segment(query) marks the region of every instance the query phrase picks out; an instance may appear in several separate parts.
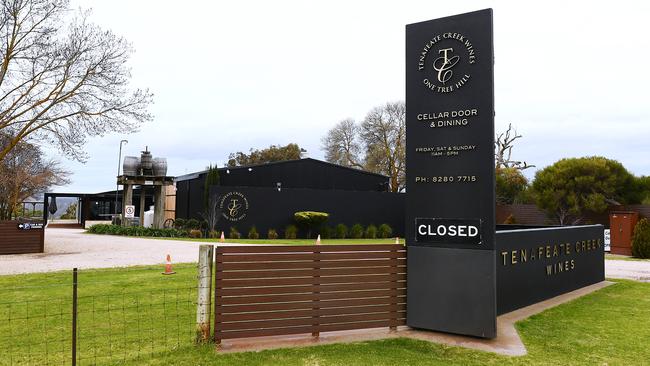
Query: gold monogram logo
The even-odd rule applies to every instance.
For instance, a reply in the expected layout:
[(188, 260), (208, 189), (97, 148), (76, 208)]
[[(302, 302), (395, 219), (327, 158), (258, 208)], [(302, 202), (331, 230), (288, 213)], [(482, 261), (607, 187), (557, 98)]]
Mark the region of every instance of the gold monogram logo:
[(231, 199), (230, 203), (228, 206), (228, 211), (230, 216), (232, 217), (236, 217), (238, 212), (242, 205), (240, 204), (238, 204), (238, 200), (236, 199)]
[(441, 94), (451, 93), (463, 87), (469, 83), (471, 78), (472, 67), (477, 61), (476, 51), (471, 41), (463, 34), (455, 32), (447, 32), (436, 35), (428, 40), (419, 52), (417, 67), (422, 76), (422, 84), (433, 92)]
[(221, 212), (222, 217), (230, 221), (239, 221), (245, 218), (247, 214), (247, 210), (249, 209), (249, 204), (247, 199), (241, 192), (233, 191), (227, 193), (220, 198), (219, 205)]
[(434, 60), (433, 65), (434, 70), (438, 71), (437, 77), (438, 81), (444, 84), (452, 78), (453, 74), (452, 68), (459, 62), (461, 56), (455, 56), (449, 57), (449, 53), (453, 52), (453, 48), (446, 48), (438, 51), (438, 53), (442, 53), (444, 56), (439, 57)]

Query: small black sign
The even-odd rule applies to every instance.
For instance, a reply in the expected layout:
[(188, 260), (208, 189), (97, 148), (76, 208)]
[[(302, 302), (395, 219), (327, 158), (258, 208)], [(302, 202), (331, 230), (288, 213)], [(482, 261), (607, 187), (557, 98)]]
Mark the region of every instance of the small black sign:
[(415, 238), (418, 245), (435, 244), (451, 244), (480, 245), (482, 241), (481, 219), (459, 219), (437, 218), (415, 218), (415, 230), (416, 228)]
[(41, 223), (19, 223), (16, 227), (20, 230), (22, 230), (43, 229), (43, 224)]

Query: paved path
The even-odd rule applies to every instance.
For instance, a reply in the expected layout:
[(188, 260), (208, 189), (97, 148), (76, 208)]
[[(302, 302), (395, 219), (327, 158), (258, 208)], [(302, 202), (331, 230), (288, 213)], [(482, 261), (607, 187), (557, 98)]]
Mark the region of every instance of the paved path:
[(650, 282), (650, 261), (635, 261), (613, 260), (605, 260), (605, 274), (607, 278), (618, 278), (635, 280), (647, 282)]
[(198, 248), (201, 243), (195, 242), (123, 237), (117, 236), (86, 234), (82, 229), (48, 228), (45, 232), (45, 253), (34, 254), (6, 255), (0, 256), (0, 275), (67, 270), (74, 268), (105, 268), (137, 265), (160, 264), (164, 263), (167, 254), (171, 255), (173, 263), (194, 262), (198, 261)]

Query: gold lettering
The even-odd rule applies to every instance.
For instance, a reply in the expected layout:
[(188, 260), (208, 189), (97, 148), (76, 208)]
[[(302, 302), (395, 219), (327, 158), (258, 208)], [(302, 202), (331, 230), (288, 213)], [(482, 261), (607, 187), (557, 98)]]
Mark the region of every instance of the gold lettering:
[(544, 247), (540, 246), (539, 248), (538, 246), (538, 258), (541, 259), (544, 253)]
[(573, 258), (570, 262), (570, 268), (573, 270), (575, 268), (575, 264)]
[(571, 253), (571, 247), (570, 243), (566, 243), (565, 246), (567, 256), (568, 255)]
[(505, 267), (506, 263), (506, 260), (508, 253), (509, 252), (501, 252), (501, 253), (503, 260), (503, 264)]
[(552, 274), (552, 270), (553, 266), (551, 265), (547, 265), (546, 268), (547, 275), (551, 275)]
[(514, 250), (511, 253), (511, 262), (513, 265), (517, 263), (517, 255), (516, 257), (517, 252), (518, 251)]
[(551, 256), (551, 250), (550, 246), (547, 245), (546, 248), (546, 252), (545, 250), (546, 256), (546, 258), (550, 258)]
[(525, 262), (527, 262), (527, 250), (525, 249), (521, 249), (520, 252), (520, 259), (522, 263)]
[(559, 255), (558, 251), (558, 247), (559, 246), (555, 245), (553, 247), (553, 257), (557, 257)]

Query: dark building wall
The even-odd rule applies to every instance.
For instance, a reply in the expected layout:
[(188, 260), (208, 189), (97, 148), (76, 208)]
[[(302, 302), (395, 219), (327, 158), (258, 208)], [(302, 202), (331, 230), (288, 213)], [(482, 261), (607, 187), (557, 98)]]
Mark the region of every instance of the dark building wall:
[[(212, 186), (211, 193), (222, 198), (230, 192), (240, 192), (245, 198), (249, 208), (245, 212), (245, 217), (237, 221), (230, 221), (222, 216), (217, 226), (218, 229), (228, 231), (230, 227), (236, 227), (245, 237), (251, 226), (255, 225), (262, 238), (266, 236), (268, 229), (272, 228), (277, 230), (279, 234), (283, 235), (286, 226), (293, 223), (293, 214), (298, 211), (318, 211), (330, 213), (330, 217), (327, 225), (332, 227), (341, 222), (349, 227), (357, 223), (366, 226), (370, 224), (379, 225), (383, 223), (389, 224), (393, 229), (393, 235), (403, 236), (404, 226), (404, 194), (387, 192), (298, 189), (285, 189), (279, 190), (271, 188), (235, 187)], [(227, 199), (223, 204), (226, 208), (228, 203)], [(239, 203), (244, 203), (239, 195)]]
[[(277, 183), (281, 183), (282, 190), (294, 188), (321, 190), (368, 191), (376, 192), (384, 191), (388, 183), (388, 177), (345, 167), (313, 159), (308, 158), (304, 159), (272, 163), (247, 167), (219, 168), (220, 186), (225, 187), (263, 187), (277, 190)], [(204, 192), (205, 172), (198, 172), (194, 174), (178, 177), (176, 181), (176, 218), (200, 218), (200, 214), (204, 209)]]
[(221, 185), (226, 186), (275, 187), (278, 182), (282, 183), (282, 188), (300, 188), (346, 190), (361, 191), (376, 191), (385, 190), (385, 185), (388, 181), (387, 177), (312, 159), (301, 159), (301, 160), (273, 163), (249, 167), (223, 168), (219, 170)]

